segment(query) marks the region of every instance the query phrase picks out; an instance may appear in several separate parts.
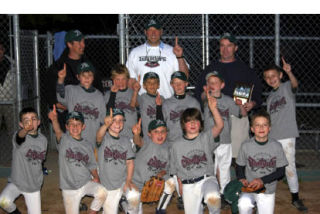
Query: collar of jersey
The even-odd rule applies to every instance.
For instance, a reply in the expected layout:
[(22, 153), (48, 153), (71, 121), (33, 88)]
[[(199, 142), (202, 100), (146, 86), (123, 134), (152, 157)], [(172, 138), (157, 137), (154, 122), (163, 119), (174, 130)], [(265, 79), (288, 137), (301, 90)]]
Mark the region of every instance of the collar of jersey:
[(91, 93), (95, 92), (96, 89), (92, 86), (89, 86), (91, 87), (87, 89), (80, 85), (82, 89), (89, 93)]
[(186, 96), (186, 94), (180, 95), (178, 95), (174, 94), (174, 96), (175, 98), (180, 100), (185, 98)]
[[(198, 135), (195, 137), (191, 139), (187, 138), (184, 134), (183, 137), (183, 138), (188, 141), (192, 141), (198, 137), (200, 135)], [(200, 134), (200, 133), (199, 132), (199, 134)]]
[[(158, 48), (162, 49), (164, 48), (164, 44), (161, 40), (160, 43), (158, 47), (160, 47)], [(149, 42), (144, 43), (146, 44), (147, 48), (157, 47), (158, 46), (151, 46), (147, 43)]]
[(73, 137), (70, 135), (72, 138), (73, 139), (79, 142), (83, 140), (82, 136), (80, 139), (77, 139)]
[(120, 139), (119, 135), (118, 137), (114, 136), (109, 133), (110, 137), (116, 140), (119, 140)]
[(39, 134), (37, 133), (33, 135), (31, 134), (28, 135), (31, 136), (33, 138), (37, 138)]
[(147, 93), (148, 96), (155, 98), (157, 95), (154, 95)]
[(125, 92), (129, 89), (127, 88), (121, 90), (119, 89), (120, 92)]
[(255, 142), (259, 145), (265, 145), (268, 141), (269, 140), (262, 142), (260, 142), (255, 139)]

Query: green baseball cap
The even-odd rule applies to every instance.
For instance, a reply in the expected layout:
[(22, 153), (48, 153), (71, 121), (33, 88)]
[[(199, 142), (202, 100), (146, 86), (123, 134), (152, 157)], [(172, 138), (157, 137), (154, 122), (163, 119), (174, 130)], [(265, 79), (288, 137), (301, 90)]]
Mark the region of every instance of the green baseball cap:
[(243, 184), (238, 180), (232, 180), (234, 181), (230, 181), (226, 186), (224, 190), (224, 198), (227, 202), (231, 204), (231, 207), (232, 213), (238, 213), (238, 202)]
[(219, 41), (223, 39), (227, 39), (232, 43), (237, 44), (237, 40), (235, 36), (229, 33), (224, 33), (223, 36), (222, 34), (219, 40)]
[(87, 72), (90, 71), (94, 73), (95, 72), (95, 68), (93, 66), (90, 62), (84, 62), (80, 63), (77, 67), (77, 73), (79, 74), (83, 72)]
[(224, 80), (220, 73), (217, 71), (214, 71), (210, 72), (207, 74), (205, 79), (206, 79), (207, 82), (208, 80), (211, 76), (214, 76), (218, 78), (222, 81), (224, 82)]
[(65, 36), (65, 43), (75, 41), (81, 41), (84, 37), (84, 35), (78, 30), (71, 30), (67, 32)]
[(178, 71), (174, 72), (171, 76), (171, 80), (174, 80), (172, 79), (177, 78), (184, 81), (187, 81), (187, 77), (185, 73), (180, 71)]
[(159, 77), (157, 73), (153, 72), (149, 72), (145, 74), (143, 78), (143, 83), (148, 79), (152, 78), (157, 79), (159, 79)]
[(73, 119), (81, 121), (83, 124), (84, 122), (84, 117), (82, 113), (77, 111), (71, 111), (73, 112), (69, 112), (66, 119), (67, 119), (68, 122), (70, 119)]
[(152, 120), (149, 124), (148, 128), (148, 132), (149, 132), (159, 127), (163, 127), (162, 126), (167, 128), (165, 121), (158, 119), (154, 120)]
[[(121, 116), (125, 117), (125, 115), (124, 111), (120, 110), (122, 109), (116, 108), (112, 108), (113, 117), (119, 115), (123, 115)], [(110, 115), (110, 110), (107, 111), (107, 116)]]
[(150, 19), (149, 22), (147, 22), (145, 26), (145, 30), (147, 30), (151, 27), (154, 27), (159, 30), (160, 29), (162, 29), (162, 25), (158, 20), (154, 19)]

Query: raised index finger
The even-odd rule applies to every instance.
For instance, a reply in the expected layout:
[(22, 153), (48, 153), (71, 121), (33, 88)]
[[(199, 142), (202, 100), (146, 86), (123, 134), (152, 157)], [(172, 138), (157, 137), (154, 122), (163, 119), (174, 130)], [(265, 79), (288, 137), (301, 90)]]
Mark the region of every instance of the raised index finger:
[(142, 76), (138, 75), (138, 81), (140, 84), (141, 77)]
[(178, 36), (176, 36), (175, 39), (175, 45), (178, 45)]
[(138, 122), (139, 127), (141, 127), (141, 120), (142, 122), (141, 117)]
[(110, 109), (110, 116), (112, 119), (113, 115), (113, 111), (111, 107)]
[(281, 57), (282, 61), (283, 64), (287, 64), (283, 56)]
[(53, 112), (56, 113), (56, 105), (54, 103), (53, 108)]

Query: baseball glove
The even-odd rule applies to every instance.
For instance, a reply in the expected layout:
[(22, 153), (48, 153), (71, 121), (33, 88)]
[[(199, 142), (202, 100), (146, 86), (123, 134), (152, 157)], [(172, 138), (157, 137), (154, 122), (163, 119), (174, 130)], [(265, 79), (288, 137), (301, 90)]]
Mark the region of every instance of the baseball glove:
[(265, 187), (263, 185), (263, 187), (258, 189), (247, 187), (242, 187), (241, 190), (242, 192), (253, 193), (262, 193), (266, 191)]
[(141, 202), (146, 202), (148, 203), (155, 202), (159, 201), (162, 193), (164, 189), (164, 185), (165, 183), (164, 179), (157, 177), (153, 176), (145, 183), (141, 193)]

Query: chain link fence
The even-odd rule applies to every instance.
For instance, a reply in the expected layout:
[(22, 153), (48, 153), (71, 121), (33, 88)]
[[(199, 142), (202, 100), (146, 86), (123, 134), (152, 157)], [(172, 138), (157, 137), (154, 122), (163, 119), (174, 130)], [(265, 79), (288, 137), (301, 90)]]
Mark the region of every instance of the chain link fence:
[[(264, 66), (272, 62), (279, 62), (280, 56), (284, 56), (287, 62), (291, 64), (294, 72), (300, 84), (297, 94), (297, 120), (301, 136), (297, 140), (297, 163), (303, 164), (305, 168), (319, 169), (320, 149), (319, 135), (320, 131), (319, 114), (320, 88), (317, 84), (320, 75), (318, 71), (320, 66), (318, 57), (320, 44), (319, 31), (320, 15), (237, 15), (225, 14), (213, 15), (145, 15), (132, 14), (124, 15), (125, 25), (124, 35), (86, 35), (86, 54), (96, 67), (102, 74), (102, 80), (105, 88), (110, 87), (110, 70), (119, 60), (119, 54), (123, 48), (127, 58), (131, 49), (145, 42), (144, 25), (150, 18), (155, 18), (163, 23), (164, 31), (162, 39), (166, 43), (174, 46), (175, 36), (179, 36), (179, 43), (184, 49), (184, 55), (190, 66), (190, 84), (194, 86), (205, 65), (219, 58), (219, 47), (218, 40), (221, 34), (225, 32), (233, 33), (239, 41), (239, 48), (237, 52), (237, 57), (242, 60), (255, 70), (263, 83), (264, 93), (264, 99), (270, 90), (262, 80), (262, 73)], [(23, 105), (35, 105), (36, 96), (34, 86), (35, 65), (33, 60), (34, 54), (34, 43), (33, 32), (21, 31), (21, 69)], [(38, 56), (40, 79), (40, 98), (45, 97), (44, 90), (48, 67), (51, 63), (54, 42), (51, 35), (39, 35), (38, 42)], [(12, 46), (10, 42), (10, 16), (3, 16), (0, 20), (1, 38), (6, 38), (5, 43), (8, 51)], [(41, 131), (50, 138), (49, 121), (47, 117), (48, 107), (44, 99), (40, 99), (41, 123)], [(7, 108), (11, 109), (12, 113), (0, 113), (4, 115), (10, 115), (10, 121), (17, 123), (14, 112), (16, 99), (11, 100)], [(10, 141), (7, 145), (1, 144), (1, 160), (5, 156), (10, 156), (8, 150), (11, 145)], [(7, 88), (1, 94), (10, 95), (15, 98), (15, 85), (12, 90)], [(119, 38), (125, 38), (125, 47), (119, 47)], [(3, 131), (8, 125), (1, 122), (1, 133), (9, 133)], [(1, 97), (1, 108), (9, 103)], [(10, 51), (5, 52), (11, 56)]]
[[(225, 32), (229, 32), (235, 35), (238, 40), (238, 46), (237, 57), (252, 67), (257, 73), (262, 82), (264, 91), (263, 95), (264, 99), (270, 90), (264, 82), (262, 75), (263, 68), (269, 63), (280, 62), (280, 56), (285, 57), (286, 61), (292, 65), (293, 71), (300, 83), (297, 95), (297, 121), (301, 137), (297, 139), (297, 164), (306, 168), (318, 169), (320, 166), (319, 162), (320, 158), (320, 144), (319, 139), (320, 127), (319, 118), (314, 116), (320, 114), (319, 105), (320, 94), (319, 92), (320, 88), (316, 83), (320, 76), (318, 71), (320, 66), (318, 57), (320, 44), (319, 31), (320, 15), (243, 15), (232, 14), (206, 15), (143, 15), (131, 14), (124, 17), (127, 22), (127, 53), (133, 48), (145, 42), (144, 29), (144, 24), (153, 17), (162, 22), (164, 28), (163, 41), (173, 45), (175, 36), (179, 36), (179, 43), (184, 49), (185, 58), (190, 65), (190, 84), (194, 85), (204, 66), (214, 60), (219, 59), (219, 37)], [(276, 34), (279, 28), (279, 35)], [(280, 44), (278, 49), (275, 47)], [(277, 42), (277, 35), (279, 39)]]
[(16, 126), (15, 108), (16, 88), (15, 80), (16, 78), (16, 73), (14, 67), (14, 62), (12, 52), (12, 43), (10, 35), (12, 35), (11, 30), (11, 17), (7, 15), (0, 15), (0, 73), (0, 136), (1, 141), (0, 146), (0, 163), (4, 163), (8, 162), (11, 158), (12, 145), (11, 140), (12, 134), (14, 133)]

